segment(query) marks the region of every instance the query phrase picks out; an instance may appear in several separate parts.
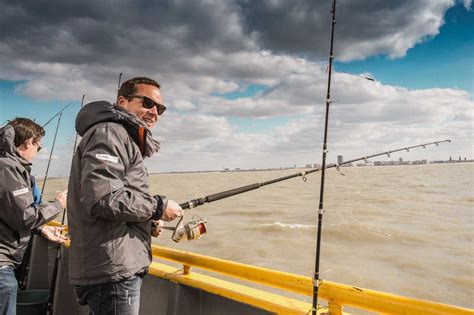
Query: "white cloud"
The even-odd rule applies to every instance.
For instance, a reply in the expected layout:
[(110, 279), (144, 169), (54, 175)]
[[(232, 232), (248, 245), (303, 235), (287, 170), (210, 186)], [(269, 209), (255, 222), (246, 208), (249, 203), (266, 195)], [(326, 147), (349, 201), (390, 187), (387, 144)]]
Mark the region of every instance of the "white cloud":
[(472, 0), (463, 0), (464, 7), (468, 10), (470, 11), (472, 7)]
[(182, 111), (184, 111), (191, 110), (196, 108), (195, 104), (187, 100), (182, 100), (178, 99), (173, 102), (174, 109), (175, 108)]
[[(165, 165), (170, 165), (174, 157), (184, 158), (186, 154), (197, 158), (193, 165), (201, 169), (220, 168), (220, 164), (254, 167), (260, 167), (296, 164), (303, 165), (319, 160), (324, 122), (325, 104), (321, 101), (316, 104), (317, 94), (324, 95), (324, 77), (315, 78), (308, 74), (320, 67), (314, 63), (307, 72), (303, 71), (283, 78), (272, 87), (270, 92), (243, 99), (227, 100), (212, 96), (200, 99), (208, 113), (219, 115), (219, 119), (213, 116), (187, 114), (185, 120), (179, 115), (163, 118), (164, 130), (170, 141), (165, 142), (164, 150), (169, 153), (156, 159)], [(446, 151), (456, 155), (472, 156), (472, 141), (474, 104), (466, 91), (438, 88), (412, 90), (364, 80), (355, 76), (336, 73), (334, 77), (332, 97), (340, 100), (330, 105), (329, 138), (330, 156), (333, 160), (338, 153), (348, 157), (357, 157), (371, 153), (440, 140), (450, 139), (454, 142), (424, 151), (411, 152), (406, 158), (448, 158)], [(276, 125), (263, 134), (248, 129), (243, 133), (233, 129), (228, 121), (232, 117), (244, 117), (256, 126), (265, 124), (266, 119), (279, 116), (290, 117), (289, 123)], [(238, 157), (238, 162), (229, 163), (229, 157)]]
[(29, 61), (21, 61), (17, 63), (17, 71), (22, 72), (29, 71), (28, 79), (17, 86), (16, 92), (38, 100), (76, 100), (83, 95), (83, 91), (87, 91), (87, 95), (89, 99), (109, 99), (113, 94), (114, 89), (112, 84), (98, 84), (86, 76), (84, 72), (89, 70), (92, 67), (60, 63), (51, 63), (43, 62), (37, 63)]
[(158, 124), (154, 129), (154, 133), (159, 139), (165, 143), (172, 142), (181, 142), (192, 143), (201, 140), (211, 138), (216, 136), (226, 136), (231, 134), (231, 126), (225, 118), (220, 117), (208, 116), (200, 114), (182, 114), (166, 113), (166, 116), (162, 116)]
[(418, 12), (406, 12), (396, 9), (392, 12), (388, 11), (382, 13), (379, 17), (381, 19), (380, 23), (377, 27), (381, 30), (386, 28), (386, 32), (380, 31), (380, 35), (374, 38), (351, 40), (342, 51), (339, 56), (342, 61), (360, 60), (364, 59), (368, 56), (386, 54), (391, 58), (399, 58), (405, 56), (408, 50), (417, 44), (422, 42), (428, 38), (436, 36), (439, 32), (440, 27), (444, 24), (444, 12), (455, 3), (450, 0), (446, 1), (431, 1), (422, 8), (418, 8)]

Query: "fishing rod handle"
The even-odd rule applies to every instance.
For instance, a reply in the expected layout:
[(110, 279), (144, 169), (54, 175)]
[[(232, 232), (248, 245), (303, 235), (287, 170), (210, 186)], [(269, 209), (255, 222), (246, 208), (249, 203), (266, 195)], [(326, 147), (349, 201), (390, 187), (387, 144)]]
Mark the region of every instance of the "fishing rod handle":
[(179, 204), (179, 206), (183, 209), (191, 209), (199, 206), (205, 204), (203, 203), (207, 203), (206, 202), (205, 198), (197, 198), (199, 199), (194, 199), (184, 203)]

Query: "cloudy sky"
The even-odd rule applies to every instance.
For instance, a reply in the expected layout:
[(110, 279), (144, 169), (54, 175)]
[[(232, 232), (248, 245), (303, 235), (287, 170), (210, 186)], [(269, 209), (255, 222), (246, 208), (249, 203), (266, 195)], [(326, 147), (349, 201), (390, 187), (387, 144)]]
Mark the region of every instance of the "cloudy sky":
[[(323, 136), (330, 24), (330, 1), (237, 0), (221, 1), (188, 1), (180, 0), (158, 1), (59, 1), (0, 1), (0, 123), (17, 116), (27, 116), (43, 123), (70, 101), (71, 105), (63, 114), (50, 175), (68, 175), (75, 134), (74, 121), (83, 94), (87, 103), (96, 100), (114, 101), (120, 71), (125, 79), (145, 75), (156, 79), (161, 85), (168, 110), (154, 129), (154, 134), (162, 143), (161, 153), (148, 161), (149, 171), (219, 170), (223, 168), (259, 168), (301, 165), (320, 162)], [(453, 143), (395, 156), (409, 160), (424, 159), (474, 158), (473, 135), (473, 101), (474, 17), (471, 0), (405, 0), (395, 1), (373, 0), (338, 0), (334, 70), (329, 128), (329, 161), (334, 161), (339, 153), (348, 159), (382, 151), (438, 140), (451, 139)], [(57, 122), (53, 122), (46, 127), (45, 149), (35, 162), (34, 174), (43, 175)], [(366, 80), (361, 76), (369, 76), (376, 81)]]

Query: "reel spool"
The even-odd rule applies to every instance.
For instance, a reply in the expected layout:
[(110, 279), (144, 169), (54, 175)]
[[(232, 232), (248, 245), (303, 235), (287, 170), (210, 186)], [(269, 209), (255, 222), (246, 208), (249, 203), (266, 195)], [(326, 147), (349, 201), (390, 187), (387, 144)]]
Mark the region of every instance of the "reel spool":
[(196, 240), (200, 238), (204, 234), (207, 232), (207, 225), (206, 227), (207, 220), (197, 216), (193, 216), (193, 220), (187, 223), (184, 223), (184, 214), (179, 220), (175, 228), (171, 227), (163, 226), (159, 228), (174, 231), (171, 237), (173, 241), (177, 243), (183, 240)]

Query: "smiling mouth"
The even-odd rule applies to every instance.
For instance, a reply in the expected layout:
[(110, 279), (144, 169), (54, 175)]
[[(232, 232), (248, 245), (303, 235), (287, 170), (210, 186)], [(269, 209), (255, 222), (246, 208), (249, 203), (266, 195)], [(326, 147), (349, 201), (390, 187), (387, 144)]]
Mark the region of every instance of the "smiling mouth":
[(154, 121), (154, 120), (146, 118), (143, 119), (143, 120), (149, 127), (153, 125)]

